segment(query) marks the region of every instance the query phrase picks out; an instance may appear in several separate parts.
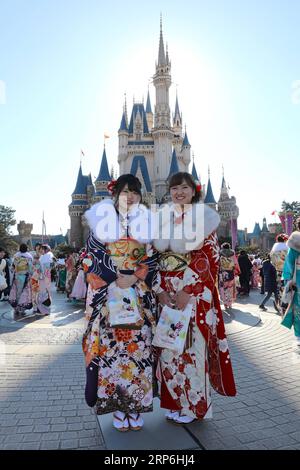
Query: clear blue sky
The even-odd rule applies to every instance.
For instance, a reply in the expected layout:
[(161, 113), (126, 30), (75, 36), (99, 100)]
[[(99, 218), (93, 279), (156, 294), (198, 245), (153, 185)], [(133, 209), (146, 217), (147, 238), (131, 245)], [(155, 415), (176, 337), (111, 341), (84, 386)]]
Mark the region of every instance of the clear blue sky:
[[(154, 72), (158, 49), (160, 11), (163, 16), (164, 40), (168, 42), (173, 84), (170, 95), (173, 110), (177, 83), (179, 102), (202, 183), (207, 183), (207, 169), (210, 164), (212, 185), (215, 197), (219, 197), (223, 164), (227, 181), (240, 209), (239, 228), (247, 227), (251, 232), (256, 221), (261, 222), (266, 215), (268, 222), (275, 221), (270, 212), (280, 209), (282, 200), (299, 200), (300, 104), (300, 3), (294, 0), (271, 0), (151, 1), (147, 7), (135, 0), (129, 2), (93, 0), (0, 0), (0, 152), (1, 170), (0, 203), (16, 209), (16, 219), (34, 223), (34, 233), (41, 233), (41, 218), (44, 209), (48, 233), (65, 232), (69, 226), (68, 206), (75, 186), (79, 165), (80, 149), (84, 149), (83, 171), (97, 177), (103, 148), (104, 131), (111, 136), (106, 145), (109, 164), (116, 164), (118, 149), (117, 131), (120, 123), (125, 91), (130, 113), (133, 98), (146, 97), (148, 82)], [(151, 100), (154, 106), (154, 88), (150, 85)]]

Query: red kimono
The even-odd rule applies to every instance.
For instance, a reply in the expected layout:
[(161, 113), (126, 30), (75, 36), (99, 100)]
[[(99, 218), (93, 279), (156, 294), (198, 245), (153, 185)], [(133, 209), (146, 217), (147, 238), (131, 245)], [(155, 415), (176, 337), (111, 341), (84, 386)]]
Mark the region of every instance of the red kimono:
[[(182, 414), (199, 419), (206, 417), (211, 417), (211, 400), (210, 385), (220, 394), (228, 396), (235, 396), (236, 391), (232, 368), (217, 287), (217, 283), (219, 264), (219, 248), (216, 233), (214, 232), (205, 239), (201, 249), (184, 254), (169, 252), (161, 254), (163, 270), (160, 271), (161, 277), (161, 288), (168, 292), (176, 292), (182, 290), (190, 294), (193, 305), (193, 312), (190, 324), (190, 329), (184, 352), (180, 355), (167, 348), (162, 350), (159, 361), (158, 376), (161, 383), (161, 407), (173, 410), (181, 410)], [(178, 264), (174, 263), (174, 259), (180, 260)], [(184, 257), (186, 265), (182, 262)]]

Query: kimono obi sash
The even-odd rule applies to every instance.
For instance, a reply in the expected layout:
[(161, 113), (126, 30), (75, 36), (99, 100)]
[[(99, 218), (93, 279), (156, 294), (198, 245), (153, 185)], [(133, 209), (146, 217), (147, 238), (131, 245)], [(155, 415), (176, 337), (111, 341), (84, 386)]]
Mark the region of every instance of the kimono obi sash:
[(175, 253), (170, 251), (168, 252), (160, 253), (159, 258), (159, 262), (160, 270), (165, 271), (183, 271), (187, 268), (191, 261), (191, 252), (185, 253)]
[(112, 259), (115, 266), (120, 270), (135, 270), (137, 266), (145, 256), (146, 252), (145, 245), (140, 243), (133, 239), (127, 238), (129, 239), (121, 239), (117, 241), (106, 244), (107, 252)]

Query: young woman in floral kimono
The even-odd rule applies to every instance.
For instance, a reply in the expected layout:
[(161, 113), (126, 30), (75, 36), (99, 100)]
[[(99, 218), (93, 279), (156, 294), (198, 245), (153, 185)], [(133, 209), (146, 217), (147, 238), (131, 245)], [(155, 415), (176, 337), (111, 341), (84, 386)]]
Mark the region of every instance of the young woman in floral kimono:
[[(205, 204), (197, 204), (200, 198), (200, 185), (196, 185), (191, 175), (187, 173), (178, 173), (172, 176), (169, 185), (172, 203), (163, 207), (160, 211), (160, 222), (153, 244), (160, 253), (159, 257), (161, 281), (160, 290), (158, 296), (160, 304), (183, 310), (190, 301), (193, 309), (184, 352), (180, 354), (166, 348), (161, 350), (157, 374), (160, 383), (161, 407), (167, 409), (166, 418), (178, 424), (184, 424), (211, 417), (211, 393), (210, 384), (221, 395), (234, 396), (236, 392), (231, 363), (217, 289), (217, 280), (219, 265), (219, 249), (215, 230), (219, 223), (219, 215)], [(168, 222), (171, 226), (170, 237), (166, 237)]]
[(9, 302), (14, 309), (14, 312), (16, 315), (25, 313), (25, 310), (32, 308), (32, 295), (30, 278), (32, 273), (32, 263), (33, 259), (31, 254), (28, 252), (28, 248), (26, 244), (21, 244), (19, 250), (15, 255), (13, 259), (13, 278), (11, 292), (10, 290)]
[[(88, 325), (83, 340), (83, 349), (85, 357), (87, 378), (85, 395), (88, 406), (96, 406), (97, 414), (113, 413), (113, 425), (118, 431), (139, 430), (143, 425), (142, 413), (152, 411), (153, 391), (153, 362), (151, 350), (152, 328), (155, 324), (156, 301), (152, 289), (152, 285), (157, 275), (157, 257), (150, 246), (149, 227), (150, 216), (148, 209), (141, 204), (141, 183), (135, 176), (128, 174), (119, 177), (113, 187), (109, 185), (115, 200), (106, 199), (95, 205), (85, 213), (91, 231), (87, 244), (87, 254), (83, 262), (89, 285), (86, 315)], [(141, 318), (137, 324), (111, 325), (112, 319), (108, 297), (121, 289), (127, 290), (133, 285)], [(136, 219), (140, 221), (137, 228)]]
[(235, 276), (240, 275), (240, 270), (236, 256), (234, 250), (231, 249), (229, 243), (223, 243), (221, 247), (220, 254), (219, 284), (220, 297), (226, 309), (231, 308), (236, 299), (237, 294), (236, 291)]

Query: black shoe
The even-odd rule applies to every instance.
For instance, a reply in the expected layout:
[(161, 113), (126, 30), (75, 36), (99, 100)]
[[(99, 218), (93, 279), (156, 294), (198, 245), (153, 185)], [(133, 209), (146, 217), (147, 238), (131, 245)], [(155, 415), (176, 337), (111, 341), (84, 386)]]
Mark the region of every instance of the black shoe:
[(267, 311), (267, 308), (265, 306), (261, 305), (260, 304), (259, 309), (260, 309), (264, 311)]

